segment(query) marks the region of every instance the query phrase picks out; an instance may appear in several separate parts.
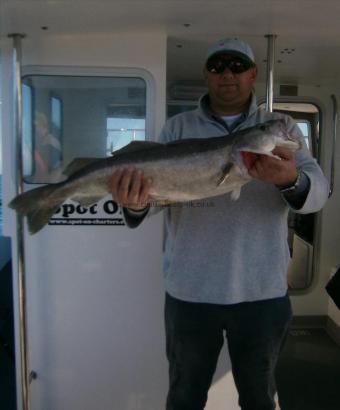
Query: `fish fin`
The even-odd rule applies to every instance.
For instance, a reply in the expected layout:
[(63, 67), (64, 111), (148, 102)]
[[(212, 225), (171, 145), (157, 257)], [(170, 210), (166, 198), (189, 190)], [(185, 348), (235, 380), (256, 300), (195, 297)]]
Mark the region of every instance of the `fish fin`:
[(170, 141), (166, 143), (166, 146), (172, 146), (181, 145), (183, 144), (188, 145), (188, 143), (193, 142), (198, 142), (203, 140), (199, 138), (184, 138), (186, 139), (182, 139)]
[(224, 167), (222, 171), (222, 175), (218, 182), (217, 186), (219, 186), (223, 184), (229, 176), (230, 175), (230, 171), (233, 166), (233, 163), (227, 163), (225, 167)]
[(72, 200), (78, 203), (82, 206), (85, 206), (83, 207), (89, 206), (97, 202), (103, 198), (105, 196), (103, 195), (95, 195), (91, 196), (87, 195), (85, 196), (79, 195), (77, 196), (71, 197), (71, 201)]
[(72, 160), (62, 172), (64, 175), (69, 176), (78, 171), (86, 166), (99, 160), (103, 158), (87, 157), (79, 157), (81, 158), (76, 158)]
[(8, 206), (13, 209), (21, 215), (27, 217), (29, 231), (32, 235), (42, 229), (48, 222), (51, 217), (59, 207), (65, 200), (66, 196), (61, 195), (57, 191), (61, 184), (52, 184), (34, 189), (23, 193), (14, 198), (9, 204)]
[(238, 200), (240, 196), (241, 190), (241, 188), (238, 188), (234, 189), (231, 193), (231, 199), (234, 201)]
[(164, 145), (162, 144), (157, 142), (149, 141), (133, 141), (128, 144), (122, 148), (118, 150), (111, 152), (112, 156), (116, 156), (121, 154), (133, 152), (141, 150), (147, 148), (156, 147), (154, 146)]

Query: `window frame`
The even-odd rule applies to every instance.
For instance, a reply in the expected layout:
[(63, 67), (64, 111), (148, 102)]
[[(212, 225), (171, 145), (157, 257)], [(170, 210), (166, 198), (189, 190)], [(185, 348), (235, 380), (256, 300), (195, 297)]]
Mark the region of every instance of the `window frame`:
[[(23, 86), (27, 86), (30, 91), (30, 95), (31, 111), (30, 115), (31, 119), (31, 125), (30, 129), (31, 135), (31, 154), (30, 152), (31, 158), (31, 173), (26, 175), (25, 170), (24, 168), (23, 170), (23, 179), (25, 180), (26, 176), (29, 175), (33, 174), (35, 171), (35, 162), (34, 158), (35, 144), (35, 138), (33, 138), (35, 131), (34, 111), (35, 103), (35, 94), (34, 89), (31, 84), (25, 83), (22, 80), (22, 94), (23, 92)], [(25, 162), (23, 157), (23, 165), (25, 165)], [(24, 140), (23, 141), (23, 148), (24, 146)], [(23, 130), (23, 135), (24, 133), (24, 128)], [(24, 134), (23, 137), (24, 138)]]

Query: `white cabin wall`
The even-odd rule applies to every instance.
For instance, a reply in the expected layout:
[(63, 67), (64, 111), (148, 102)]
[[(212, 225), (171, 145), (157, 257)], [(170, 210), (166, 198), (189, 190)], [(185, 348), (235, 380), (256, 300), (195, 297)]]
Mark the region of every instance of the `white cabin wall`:
[[(30, 385), (31, 406), (36, 410), (73, 408), (80, 410), (94, 408), (111, 409), (113, 405), (123, 409), (160, 409), (165, 399), (167, 385), (164, 334), (162, 314), (164, 293), (162, 275), (162, 216), (158, 215), (145, 222), (139, 230), (131, 230), (125, 227), (67, 227), (61, 229), (48, 227), (35, 236), (25, 235), (26, 259), (29, 368), (37, 372), (39, 378)], [(165, 120), (166, 48), (166, 34), (160, 30), (148, 33), (118, 33), (91, 35), (28, 37), (23, 41), (23, 66), (57, 66), (98, 68), (137, 68), (146, 70), (153, 79), (152, 126), (148, 139), (156, 139)], [(2, 94), (3, 110), (4, 204), (14, 196), (15, 164), (14, 160), (12, 42), (2, 39), (2, 76), (4, 87)], [(18, 393), (18, 410), (21, 410), (18, 302), (15, 246), (13, 252), (13, 276)], [(15, 213), (4, 207), (4, 232), (15, 240)]]

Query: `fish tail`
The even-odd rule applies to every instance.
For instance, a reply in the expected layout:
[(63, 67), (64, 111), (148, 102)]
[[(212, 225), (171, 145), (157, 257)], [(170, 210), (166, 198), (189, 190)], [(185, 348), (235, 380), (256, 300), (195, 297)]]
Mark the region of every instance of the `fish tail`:
[(8, 205), (22, 216), (27, 216), (28, 227), (30, 234), (34, 234), (43, 228), (48, 222), (51, 217), (65, 200), (67, 197), (66, 192), (63, 196), (63, 190), (58, 189), (61, 184), (55, 184), (51, 185), (48, 185), (31, 190), (23, 193), (14, 198)]

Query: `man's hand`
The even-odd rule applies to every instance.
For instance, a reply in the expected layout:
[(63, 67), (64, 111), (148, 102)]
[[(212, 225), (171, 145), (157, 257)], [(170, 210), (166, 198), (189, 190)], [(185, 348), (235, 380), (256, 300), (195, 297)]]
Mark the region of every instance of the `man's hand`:
[(281, 160), (264, 155), (258, 155), (253, 165), (248, 171), (252, 177), (263, 181), (270, 182), (280, 187), (285, 187), (294, 184), (298, 176), (298, 172), (296, 166), (293, 154), (289, 149), (281, 147), (276, 147), (273, 151), (274, 154), (281, 158)]
[(143, 171), (130, 167), (126, 169), (121, 168), (114, 172), (111, 182), (111, 191), (113, 200), (122, 206), (137, 211), (146, 208), (149, 202), (149, 193), (152, 182), (150, 178), (143, 180)]

